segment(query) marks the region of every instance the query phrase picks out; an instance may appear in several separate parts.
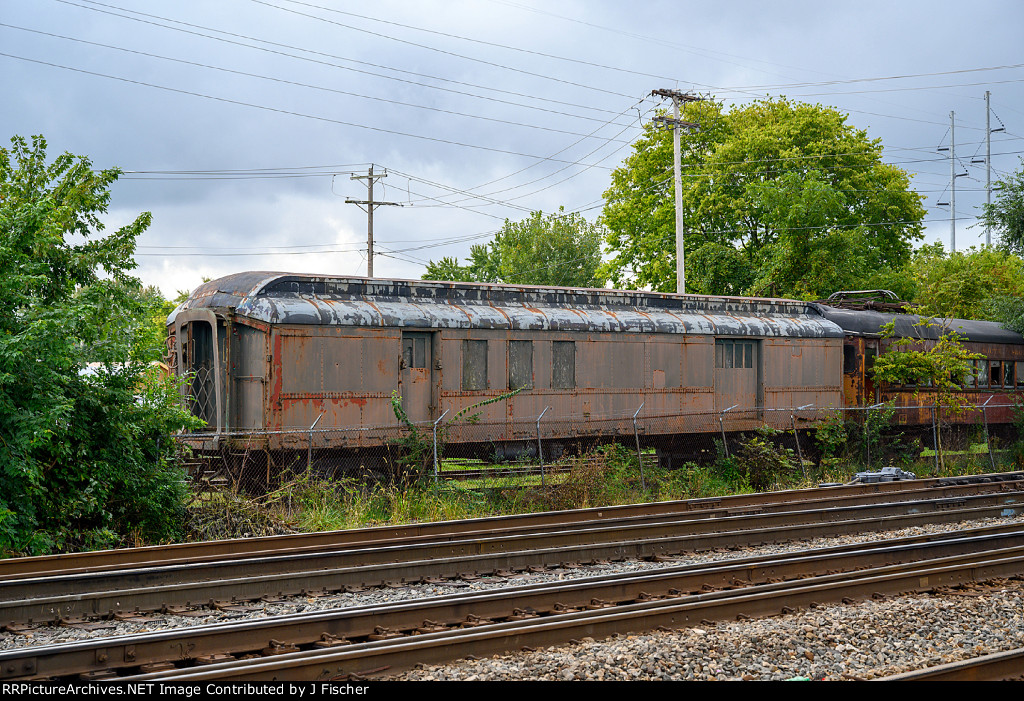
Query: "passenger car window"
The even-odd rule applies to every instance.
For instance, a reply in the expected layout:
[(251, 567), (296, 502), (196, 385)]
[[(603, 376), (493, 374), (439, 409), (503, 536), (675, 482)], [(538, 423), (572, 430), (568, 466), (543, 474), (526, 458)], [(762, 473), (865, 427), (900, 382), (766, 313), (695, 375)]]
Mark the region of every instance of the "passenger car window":
[(716, 339), (715, 360), (716, 368), (723, 368), (727, 369), (736, 368), (753, 368), (754, 341), (739, 341), (727, 339)]
[(524, 389), (532, 389), (534, 385), (533, 379), (533, 341), (509, 341), (508, 352), (509, 352), (508, 367), (509, 372), (508, 385), (509, 390)]
[(426, 368), (427, 364), (426, 360), (427, 336), (422, 334), (409, 334), (403, 336), (402, 341), (403, 347), (402, 349), (405, 366), (409, 368)]
[(575, 370), (575, 341), (553, 341), (552, 346), (552, 388), (565, 389), (576, 387)]
[(464, 340), (463, 345), (463, 361), (462, 390), (482, 390), (487, 389), (487, 341), (479, 340)]

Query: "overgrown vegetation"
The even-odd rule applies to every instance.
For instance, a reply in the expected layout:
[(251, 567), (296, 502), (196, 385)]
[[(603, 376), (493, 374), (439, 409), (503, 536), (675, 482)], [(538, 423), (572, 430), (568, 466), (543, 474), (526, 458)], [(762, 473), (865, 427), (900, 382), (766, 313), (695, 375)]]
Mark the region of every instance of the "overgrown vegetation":
[[(969, 351), (962, 344), (964, 337), (953, 330), (930, 319), (922, 319), (917, 325), (926, 327), (939, 326), (940, 336), (937, 342), (929, 343), (922, 339), (904, 337), (897, 340), (889, 351), (877, 358), (873, 368), (874, 377), (877, 381), (922, 388), (927, 387), (936, 407), (939, 422), (946, 416), (958, 417), (963, 414), (969, 402), (962, 392), (966, 379), (973, 371), (972, 362), (985, 358), (982, 354)], [(895, 336), (894, 323), (890, 322), (883, 329), (883, 336), (889, 338)], [(941, 431), (940, 430), (938, 452), (942, 461)]]
[(0, 343), (0, 555), (32, 554), (111, 547), (123, 543), (170, 541), (181, 537), (186, 491), (183, 472), (177, 466), (172, 433), (195, 420), (178, 408), (176, 388), (150, 369), (149, 339), (141, 331), (148, 322), (139, 282), (130, 275), (135, 242), (151, 221), (148, 212), (111, 234), (100, 235), (117, 169), (94, 171), (87, 159), (66, 153), (47, 164), (45, 139), (14, 137), (10, 149), (0, 149)]
[[(706, 464), (687, 463), (672, 470), (645, 465), (642, 481), (636, 449), (619, 444), (602, 445), (582, 455), (567, 456), (552, 465), (546, 485), (486, 487), (480, 482), (418, 480), (407, 484), (379, 482), (371, 484), (352, 479), (328, 479), (305, 471), (295, 476), (272, 493), (255, 500), (231, 495), (206, 495), (194, 501), (189, 536), (199, 539), (241, 537), (293, 530), (305, 532), (456, 519), (681, 499), (707, 498), (760, 491), (790, 489), (850, 481), (857, 472), (894, 464), (913, 471), (920, 477), (960, 475), (991, 471), (983, 434), (966, 432), (948, 440), (949, 452), (944, 466), (936, 469), (933, 455), (896, 423), (893, 407), (874, 408), (870, 422), (857, 419), (844, 420), (840, 411), (832, 414), (818, 430), (798, 436), (805, 455), (816, 458), (799, 465), (792, 446), (793, 432), (761, 430), (730, 438), (728, 453), (719, 441), (717, 456)], [(1024, 469), (1024, 439), (999, 454), (999, 469)], [(1020, 409), (1018, 435), (1024, 436), (1024, 408)], [(568, 467), (567, 473), (553, 473), (554, 467)], [(864, 463), (870, 447), (871, 467)], [(216, 514), (225, 514), (219, 523)]]
[[(396, 419), (405, 427), (407, 433), (392, 443), (395, 482), (406, 486), (420, 482), (433, 473), (433, 463), (435, 448), (433, 426), (428, 434), (410, 419), (403, 406), (403, 400), (397, 390), (392, 393), (391, 406)], [(510, 399), (522, 391), (517, 389), (467, 406), (437, 426), (436, 433), (436, 452), (442, 456), (450, 427), (458, 422), (463, 420), (469, 423), (478, 423), (480, 416), (478, 410), (488, 405)]]

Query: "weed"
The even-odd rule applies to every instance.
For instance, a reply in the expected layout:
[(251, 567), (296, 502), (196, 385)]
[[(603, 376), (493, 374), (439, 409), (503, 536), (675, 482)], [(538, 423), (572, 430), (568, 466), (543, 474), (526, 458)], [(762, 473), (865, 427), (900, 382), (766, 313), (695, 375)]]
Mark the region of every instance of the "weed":
[(777, 432), (768, 429), (758, 430), (756, 435), (745, 440), (741, 445), (735, 457), (736, 468), (754, 491), (765, 491), (792, 476), (794, 469), (794, 451), (776, 444)]
[(815, 443), (821, 453), (823, 459), (836, 459), (843, 455), (846, 449), (849, 437), (841, 409), (828, 412), (815, 431), (814, 438)]

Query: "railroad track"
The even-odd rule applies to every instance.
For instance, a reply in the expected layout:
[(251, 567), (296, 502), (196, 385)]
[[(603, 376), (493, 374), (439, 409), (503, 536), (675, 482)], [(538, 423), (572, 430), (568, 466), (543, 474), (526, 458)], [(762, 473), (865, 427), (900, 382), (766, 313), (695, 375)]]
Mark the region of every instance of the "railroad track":
[(777, 511), (812, 508), (815, 504), (848, 505), (878, 503), (887, 499), (935, 498), (959, 496), (1011, 489), (1014, 484), (1024, 484), (1024, 471), (958, 478), (936, 478), (911, 481), (853, 485), (688, 500), (505, 516), (338, 531), (167, 545), (36, 557), (0, 559), (0, 582), (25, 577), (124, 569), (176, 562), (196, 562), (254, 557), (271, 553), (326, 551), (418, 537), (453, 537), (461, 534), (506, 531), (517, 528), (541, 530), (571, 524), (634, 517), (670, 516), (686, 514), (713, 518), (745, 512), (754, 513), (757, 509)]
[(202, 627), (0, 652), (0, 679), (53, 678), (198, 681), (203, 680), (315, 680), (368, 677), (399, 672), (414, 665), (568, 642), (574, 638), (599, 637), (665, 627), (678, 628), (722, 620), (776, 615), (796, 608), (954, 586), (982, 579), (1024, 574), (1024, 524), (1004, 529), (979, 529), (925, 539), (907, 538), (892, 542), (845, 546), (699, 565), (677, 565), (643, 573), (620, 574), (422, 599), (406, 603), (360, 607)]
[(1024, 679), (1024, 649), (1016, 649), (1007, 651), (985, 655), (977, 658), (950, 663), (934, 667), (881, 678), (877, 681), (1019, 681)]
[(706, 514), (679, 516), (633, 516), (607, 521), (577, 523), (562, 529), (513, 529), (481, 535), (474, 531), (445, 539), (426, 536), (343, 549), (191, 563), (178, 561), (170, 565), (121, 570), (102, 570), (0, 580), (0, 619), (8, 628), (30, 622), (81, 622), (88, 618), (123, 616), (143, 611), (180, 612), (203, 605), (221, 607), (271, 596), (304, 595), (443, 577), (472, 576), (490, 572), (562, 565), (580, 561), (642, 559), (682, 553), (914, 526), (1005, 516), (1024, 512), (1024, 491), (998, 491), (994, 493), (861, 505), (712, 517)]
[[(822, 489), (691, 502), (635, 506), (380, 529), (220, 543), (222, 555), (196, 546), (170, 547), (172, 565), (157, 564), (154, 549), (75, 556), (70, 568), (57, 557), (0, 561), (0, 620), (16, 631), (26, 620), (77, 622), (134, 615), (140, 612), (194, 609), (204, 604), (224, 608), (290, 593), (318, 595), (370, 586), (490, 574), (504, 578), (519, 572), (605, 560), (670, 558), (674, 554), (923, 524), (1019, 514), (1024, 503), (1019, 473), (972, 483), (934, 480)], [(498, 595), (449, 596), (425, 605), (436, 608), (366, 607), (309, 621), (268, 619), (238, 633), (222, 625), (193, 629), (177, 642), (176, 662), (142, 648), (164, 645), (174, 636), (128, 642), (122, 637), (80, 648), (92, 661), (71, 666), (42, 646), (1, 654), (0, 679), (79, 676), (82, 680), (129, 673), (138, 676), (168, 668), (168, 674), (235, 674), (216, 666), (222, 655), (259, 655), (281, 660), (317, 649), (354, 654), (357, 649), (377, 650), (365, 658), (347, 656), (339, 674), (361, 675), (384, 666), (393, 672), (406, 662), (373, 665), (390, 655), (379, 645), (417, 632), (416, 638), (445, 640), (432, 653), (400, 658), (429, 663), (438, 650), (459, 650), (463, 644), (452, 631), (457, 626), (494, 629), (494, 640), (507, 639), (518, 616), (560, 630), (577, 630), (557, 617), (588, 607), (598, 610), (654, 603), (641, 599), (667, 596), (672, 600), (696, 596), (704, 604), (716, 598), (693, 588), (755, 587), (764, 592), (779, 583), (767, 579), (808, 577), (810, 573), (758, 574), (784, 565), (747, 560), (704, 570), (705, 581), (687, 580), (695, 567), (671, 568), (645, 579), (614, 578), (588, 589), (510, 587)], [(973, 537), (1009, 544), (1021, 536), (1017, 525), (976, 530)], [(937, 554), (948, 538), (923, 536), (901, 541), (904, 554), (919, 546)], [(861, 545), (816, 552), (814, 557), (851, 563)], [(498, 610), (508, 591), (535, 598), (509, 610)], [(990, 573), (990, 561), (979, 561), (962, 571)], [(955, 581), (968, 576), (950, 571), (933, 575)], [(217, 642), (238, 635), (249, 647)], [(464, 615), (454, 617), (439, 607), (451, 604)], [(545, 603), (538, 598), (555, 592), (562, 600)], [(290, 546), (285, 555), (274, 554), (277, 542)], [(638, 613), (640, 622), (662, 614)], [(299, 640), (286, 630), (305, 630)], [(844, 564), (836, 570), (872, 566)], [(181, 668), (182, 659), (197, 670)]]

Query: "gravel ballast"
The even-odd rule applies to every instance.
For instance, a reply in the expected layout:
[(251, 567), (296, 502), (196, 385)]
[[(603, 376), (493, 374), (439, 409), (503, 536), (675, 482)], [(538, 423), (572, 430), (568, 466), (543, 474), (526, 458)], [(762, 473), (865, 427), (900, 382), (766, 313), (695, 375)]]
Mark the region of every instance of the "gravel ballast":
[[(677, 631), (624, 636), (602, 641), (589, 640), (530, 653), (516, 653), (419, 669), (391, 678), (405, 680), (619, 680), (830, 679), (874, 678), (1024, 646), (1024, 582), (1013, 580), (962, 593), (918, 595), (806, 610), (786, 616), (709, 625)], [(765, 546), (729, 551), (690, 554), (668, 563), (631, 561), (523, 574), (511, 579), (485, 578), (476, 581), (373, 589), (324, 597), (295, 597), (281, 603), (255, 603), (249, 611), (207, 610), (196, 616), (153, 614), (140, 621), (103, 621), (97, 630), (45, 625), (22, 633), (0, 632), (0, 650), (310, 611), (388, 603), (440, 595), (695, 563), (701, 563), (881, 540), (1022, 521), (1008, 518), (911, 528), (897, 531)]]
[(1024, 582), (1009, 580), (983, 593), (909, 596), (842, 606), (826, 606), (783, 616), (666, 632), (622, 636), (604, 641), (585, 640), (576, 644), (417, 669), (390, 679), (399, 680), (584, 680), (607, 681), (666, 680), (765, 680), (809, 679), (820, 680), (871, 679), (1024, 646)]

